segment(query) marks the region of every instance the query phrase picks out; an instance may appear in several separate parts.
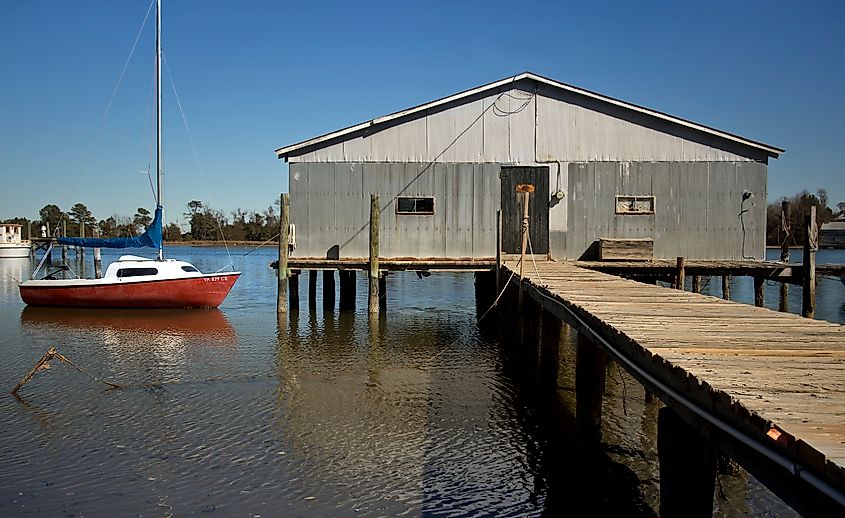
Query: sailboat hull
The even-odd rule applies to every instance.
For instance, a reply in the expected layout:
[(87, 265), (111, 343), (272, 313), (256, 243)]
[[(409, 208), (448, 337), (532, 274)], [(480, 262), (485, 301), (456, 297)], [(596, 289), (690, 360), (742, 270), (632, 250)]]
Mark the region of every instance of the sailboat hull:
[(81, 279), (73, 281), (49, 280), (28, 281), (20, 284), (19, 289), (21, 297), (26, 304), (44, 306), (88, 307), (107, 308), (215, 308), (221, 304), (240, 275), (239, 273), (220, 274), (196, 276), (188, 278), (127, 282), (119, 280), (104, 283), (102, 279)]

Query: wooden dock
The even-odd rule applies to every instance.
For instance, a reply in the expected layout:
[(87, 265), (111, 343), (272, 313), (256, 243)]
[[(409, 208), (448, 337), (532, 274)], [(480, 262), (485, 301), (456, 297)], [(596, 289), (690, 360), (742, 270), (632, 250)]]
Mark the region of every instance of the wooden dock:
[[(845, 510), (845, 326), (732, 302), (705, 295), (636, 282), (563, 262), (529, 261), (524, 266), (523, 294), (559, 319), (573, 326), (581, 334), (619, 363), (685, 421), (712, 440), (794, 507), (811, 515)], [(518, 282), (518, 264), (507, 260), (502, 273), (506, 278), (516, 272), (513, 282)]]

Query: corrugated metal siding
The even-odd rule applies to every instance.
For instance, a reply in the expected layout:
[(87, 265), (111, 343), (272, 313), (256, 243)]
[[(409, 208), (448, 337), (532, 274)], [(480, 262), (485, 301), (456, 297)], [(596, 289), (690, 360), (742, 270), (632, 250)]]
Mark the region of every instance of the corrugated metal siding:
[(688, 162), (765, 160), (764, 153), (748, 151), (744, 155), (735, 144), (730, 145), (711, 135), (705, 135), (624, 110), (615, 110), (599, 104), (591, 104), (575, 96), (568, 97), (546, 87), (537, 94), (517, 89), (481, 98), (441, 110), (423, 113), (418, 117), (314, 151), (289, 157), (290, 163), (311, 162), (379, 162), (502, 163), (523, 164), (562, 161), (684, 161)]
[[(379, 193), (381, 203), (380, 252), (383, 257), (491, 257), (495, 255), (496, 231), (496, 212), (500, 202), (498, 164), (471, 164), (369, 163), (314, 163), (310, 164), (290, 164), (291, 221), (297, 225), (298, 245), (295, 255), (299, 257), (326, 257), (329, 250), (338, 246), (340, 257), (366, 257), (368, 253), (370, 193)], [(400, 194), (404, 196), (435, 196), (435, 215), (396, 215), (395, 198)]]
[[(557, 258), (580, 258), (599, 237), (650, 237), (654, 239), (655, 258), (672, 259), (680, 255), (690, 259), (720, 259), (763, 258), (765, 229), (766, 165), (753, 162), (590, 162), (569, 164), (568, 207), (568, 232), (555, 232), (552, 237), (553, 255)], [(615, 195), (655, 195), (655, 215), (615, 215)], [(739, 216), (741, 199), (744, 189), (754, 193), (753, 204), (746, 202), (744, 255), (743, 250), (743, 233)]]

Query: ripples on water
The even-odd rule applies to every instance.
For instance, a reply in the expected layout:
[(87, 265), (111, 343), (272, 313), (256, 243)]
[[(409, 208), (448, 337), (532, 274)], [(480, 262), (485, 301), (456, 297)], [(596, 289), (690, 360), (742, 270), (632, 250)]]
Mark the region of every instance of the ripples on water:
[[(21, 391), (21, 399), (1, 395), (0, 516), (173, 515), (204, 513), (221, 516), (282, 515), (446, 516), (572, 514), (655, 515), (658, 493), (655, 445), (657, 403), (645, 403), (643, 391), (630, 377), (611, 366), (605, 399), (604, 452), (587, 465), (579, 460), (579, 444), (574, 425), (574, 347), (568, 334), (561, 347), (561, 367), (555, 392), (509, 345), (477, 325), (472, 275), (440, 273), (420, 280), (413, 274), (389, 275), (387, 317), (371, 322), (366, 315), (366, 280), (359, 274), (357, 313), (307, 311), (307, 282), (302, 282), (302, 310), (280, 327), (275, 323), (275, 272), (266, 268), (274, 252), (262, 249), (235, 263), (245, 272), (220, 310), (168, 311), (124, 311), (24, 308), (12, 277), (27, 277), (29, 262), (0, 262), (0, 321), (3, 331), (0, 390), (7, 392), (51, 345), (94, 375), (132, 387), (112, 391), (56, 361)], [(745, 474), (721, 477), (725, 499), (717, 499), (718, 515), (790, 511)], [(170, 254), (189, 259), (207, 272), (229, 261), (224, 250), (183, 248)], [(745, 296), (741, 278), (733, 290), (737, 298)]]

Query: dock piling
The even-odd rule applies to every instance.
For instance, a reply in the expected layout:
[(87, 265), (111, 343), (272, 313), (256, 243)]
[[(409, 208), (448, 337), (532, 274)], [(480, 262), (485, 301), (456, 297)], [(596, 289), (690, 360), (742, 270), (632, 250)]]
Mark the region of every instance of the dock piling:
[(712, 443), (701, 435), (698, 430), (690, 426), (669, 407), (663, 407), (658, 412), (658, 431), (657, 435), (660, 483), (660, 516), (713, 516), (713, 497), (715, 488), (717, 455)]
[(731, 300), (730, 279), (730, 275), (722, 275), (722, 298), (725, 300)]
[(379, 194), (371, 193), (369, 251), (369, 285), (368, 310), (370, 314), (378, 314), (380, 306), (380, 299), (379, 295), (381, 284), (379, 273), (379, 247), (380, 207)]
[(810, 214), (805, 217), (805, 236), (803, 254), (803, 293), (802, 316), (809, 318), (814, 318), (815, 304), (815, 267), (816, 251), (818, 248), (818, 232), (816, 220), (816, 206), (810, 206)]
[(676, 262), (675, 285), (674, 287), (679, 290), (683, 291), (685, 287), (685, 257), (678, 256)]
[(327, 311), (333, 311), (335, 308), (336, 291), (335, 274), (335, 270), (331, 269), (323, 270), (323, 309)]
[(607, 353), (580, 331), (577, 336), (576, 357), (576, 420), (579, 430), (583, 433), (587, 443), (599, 447), (601, 436), (602, 400), (605, 387), (607, 360)]
[(764, 294), (765, 278), (760, 276), (755, 276), (754, 279), (755, 305), (755, 306), (760, 307), (764, 307)]
[(292, 312), (298, 312), (300, 300), (299, 291), (299, 282), (300, 270), (291, 271), (288, 279), (289, 301), (289, 310)]
[(288, 277), (288, 259), (289, 249), (288, 245), (289, 209), (289, 194), (283, 192), (280, 197), (280, 221), (279, 230), (278, 253), (279, 254), (277, 276), (277, 315), (286, 315), (288, 311), (287, 279)]
[[(94, 274), (96, 279), (102, 278), (102, 270), (101, 249), (97, 246), (93, 251)], [(99, 228), (96, 225), (92, 230), (92, 234), (94, 238), (99, 238), (100, 236)]]
[(316, 310), (317, 304), (317, 284), (318, 270), (310, 269), (309, 271), (309, 275), (308, 302), (309, 310)]

